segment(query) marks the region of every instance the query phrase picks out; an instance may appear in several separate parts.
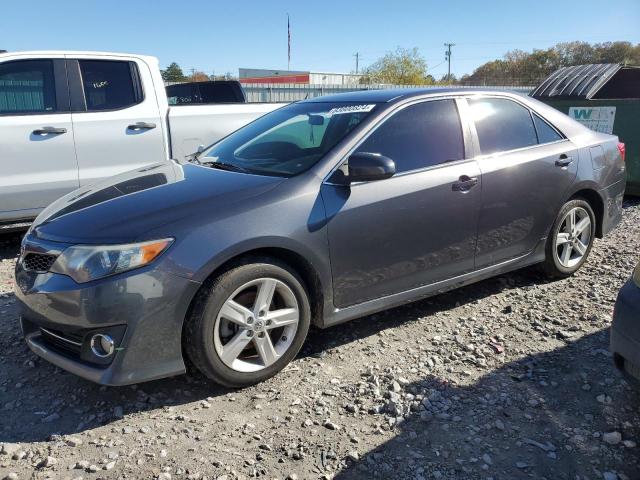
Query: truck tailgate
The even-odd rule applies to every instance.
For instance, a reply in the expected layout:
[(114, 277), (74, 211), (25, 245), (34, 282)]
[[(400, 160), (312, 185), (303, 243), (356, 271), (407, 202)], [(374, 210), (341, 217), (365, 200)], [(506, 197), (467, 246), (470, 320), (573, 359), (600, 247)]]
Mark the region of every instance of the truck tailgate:
[(183, 160), (187, 156), (196, 152), (200, 145), (207, 146), (213, 143), (257, 118), (267, 113), (286, 105), (281, 103), (249, 103), (241, 104), (200, 105), (188, 106), (174, 106), (169, 109), (168, 119), (170, 134), (172, 159)]

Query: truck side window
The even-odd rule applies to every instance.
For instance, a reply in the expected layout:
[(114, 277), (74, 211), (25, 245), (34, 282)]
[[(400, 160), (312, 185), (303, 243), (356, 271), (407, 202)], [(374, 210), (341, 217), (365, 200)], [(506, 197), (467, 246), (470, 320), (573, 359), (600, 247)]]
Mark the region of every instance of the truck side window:
[(142, 94), (137, 69), (134, 63), (125, 61), (95, 60), (79, 60), (87, 109), (89, 111), (119, 110), (142, 102)]
[(54, 73), (52, 60), (29, 60), (27, 61), (13, 61), (0, 64), (0, 114), (14, 114), (53, 113), (57, 111)]

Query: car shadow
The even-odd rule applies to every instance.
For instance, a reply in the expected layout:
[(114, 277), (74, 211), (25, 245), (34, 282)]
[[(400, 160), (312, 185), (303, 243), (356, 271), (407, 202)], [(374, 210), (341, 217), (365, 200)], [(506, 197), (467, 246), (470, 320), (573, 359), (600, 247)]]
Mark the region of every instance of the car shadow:
[[(376, 448), (348, 460), (348, 466), (335, 476), (334, 480), (383, 478), (523, 478), (603, 478), (603, 473), (609, 471), (627, 475), (615, 478), (639, 478), (640, 458), (634, 448), (607, 444), (602, 437), (603, 432), (620, 432), (623, 439), (638, 439), (640, 435), (640, 390), (617, 372), (607, 351), (608, 331), (604, 329), (553, 350), (523, 357), (505, 364), (474, 381), (458, 384), (450, 383), (435, 375), (429, 375), (404, 387), (399, 402), (386, 404), (386, 412), (374, 416), (374, 420), (393, 437)], [(384, 371), (378, 373), (379, 390), (388, 395), (391, 383)], [(360, 407), (365, 409), (374, 402), (366, 393)], [(413, 403), (404, 394), (416, 396)], [(371, 385), (372, 376), (362, 378)], [(400, 415), (388, 412), (401, 411)]]
[[(71, 435), (119, 420), (124, 415), (176, 406), (222, 396), (233, 396), (237, 391), (214, 384), (196, 372), (126, 387), (104, 387), (82, 379), (50, 364), (30, 352), (21, 335), (15, 298), (13, 294), (5, 294), (0, 300), (0, 308), (3, 312), (0, 324), (0, 387), (0, 407), (0, 411), (8, 420), (0, 424), (0, 442), (21, 442), (46, 441), (53, 435)], [(518, 288), (546, 281), (531, 268), (511, 274), (490, 279), (424, 300), (356, 320), (324, 330), (313, 330), (297, 358), (322, 357), (330, 349), (376, 334), (384, 330), (491, 296), (505, 289)], [(265, 384), (244, 389), (241, 394), (250, 396), (265, 389)]]

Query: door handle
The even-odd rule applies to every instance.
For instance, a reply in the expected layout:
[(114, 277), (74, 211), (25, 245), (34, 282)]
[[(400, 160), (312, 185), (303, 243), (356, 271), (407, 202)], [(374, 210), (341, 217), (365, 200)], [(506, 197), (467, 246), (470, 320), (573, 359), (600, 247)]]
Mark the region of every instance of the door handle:
[(35, 135), (44, 135), (55, 134), (53, 135), (63, 134), (67, 132), (67, 128), (58, 128), (49, 126), (45, 126), (35, 130), (32, 133)]
[(148, 130), (156, 128), (156, 123), (138, 122), (130, 125), (126, 128), (129, 130), (137, 131), (144, 130)]
[(470, 177), (466, 175), (460, 176), (458, 181), (452, 184), (452, 190), (465, 193), (478, 184), (478, 177)]
[(573, 158), (564, 154), (563, 154), (555, 161), (555, 165), (559, 167), (567, 167), (573, 162)]

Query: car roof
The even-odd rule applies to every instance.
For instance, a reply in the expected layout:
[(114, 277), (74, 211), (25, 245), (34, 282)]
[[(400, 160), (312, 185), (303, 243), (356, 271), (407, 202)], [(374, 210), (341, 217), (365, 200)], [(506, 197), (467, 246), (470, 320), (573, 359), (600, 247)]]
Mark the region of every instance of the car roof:
[(518, 95), (518, 93), (513, 91), (484, 88), (470, 88), (460, 87), (456, 88), (448, 87), (431, 87), (429, 88), (398, 88), (371, 90), (362, 90), (323, 96), (302, 101), (306, 103), (343, 102), (361, 102), (384, 103), (391, 103), (409, 98), (430, 95), (466, 95), (476, 93), (496, 93), (512, 95)]

